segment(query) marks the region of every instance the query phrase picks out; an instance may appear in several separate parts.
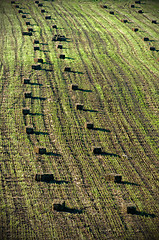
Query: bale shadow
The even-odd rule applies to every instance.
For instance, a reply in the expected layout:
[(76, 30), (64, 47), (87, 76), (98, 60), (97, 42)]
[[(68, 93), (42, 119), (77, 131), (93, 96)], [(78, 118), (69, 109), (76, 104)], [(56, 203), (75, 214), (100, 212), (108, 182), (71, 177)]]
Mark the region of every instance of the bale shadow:
[(43, 64), (47, 64), (51, 66), (52, 65), (54, 65), (52, 63), (48, 62), (43, 62)]
[(37, 83), (30, 83), (30, 85), (37, 86), (43, 86), (43, 84)]
[(66, 59), (75, 60), (75, 58), (67, 57), (64, 58)]
[(44, 114), (38, 113), (30, 113), (27, 115), (36, 116), (44, 116)]
[(80, 91), (85, 92), (92, 92), (92, 90), (88, 90), (79, 88), (76, 90)]
[(49, 44), (46, 43), (39, 43), (44, 46)]
[(45, 53), (46, 52), (51, 52), (48, 50), (40, 50), (40, 51)]
[(137, 211), (137, 209), (134, 213), (130, 213), (133, 215), (137, 215), (147, 217), (155, 218), (157, 216), (155, 214), (151, 214), (143, 211)]
[(128, 185), (139, 186), (141, 185), (136, 183), (125, 181), (122, 181), (118, 184)]
[(81, 214), (82, 212), (83, 211), (78, 209), (66, 207), (61, 211), (74, 214)]
[(34, 131), (33, 133), (36, 135), (48, 135), (50, 134), (46, 132)]
[[(37, 26), (37, 24), (30, 24), (30, 26)], [(29, 19), (28, 17), (27, 19)]]
[(40, 69), (47, 72), (52, 72), (54, 70), (50, 69)]
[(83, 72), (75, 71), (69, 71), (76, 74), (85, 74)]
[(120, 157), (118, 154), (116, 154), (105, 152), (103, 152), (99, 155), (109, 156)]
[(92, 130), (100, 131), (105, 132), (112, 132), (108, 129), (100, 128), (93, 128)]
[(60, 180), (52, 180), (47, 183), (54, 184), (59, 184), (60, 185), (65, 183), (66, 184), (70, 183), (68, 182), (70, 181)]
[(31, 99), (36, 100), (46, 100), (46, 98), (40, 97), (31, 97)]
[(98, 110), (85, 109), (83, 109), (83, 111), (90, 112), (98, 112)]
[[(46, 152), (45, 155), (52, 156), (60, 156), (62, 155), (57, 153), (51, 152)], [(47, 135), (49, 135), (48, 133)]]

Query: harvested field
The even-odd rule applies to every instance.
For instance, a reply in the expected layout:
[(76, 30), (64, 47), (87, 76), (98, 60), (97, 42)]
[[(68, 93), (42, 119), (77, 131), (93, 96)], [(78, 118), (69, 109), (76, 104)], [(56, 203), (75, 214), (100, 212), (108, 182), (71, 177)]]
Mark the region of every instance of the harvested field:
[[(140, 5), (135, 3), (135, 8), (131, 8), (132, 1), (121, 0), (93, 1), (64, 0), (58, 1), (40, 1), (44, 6), (40, 9), (34, 0), (16, 1), (26, 15), (31, 27), (35, 31), (27, 32), (26, 21), (9, 0), (2, 0), (0, 10), (0, 27), (1, 31), (0, 44), (0, 107), (0, 147), (1, 151), (0, 168), (0, 227), (0, 235), (2, 240), (50, 240), (54, 239), (65, 240), (97, 239), (106, 240), (126, 239), (131, 240), (145, 240), (149, 239), (158, 240), (159, 212), (158, 193), (159, 137), (159, 83), (158, 45), (159, 37), (158, 12), (159, 2), (146, 0)], [(45, 14), (40, 14), (43, 7), (52, 20), (45, 20)], [(35, 64), (33, 59), (42, 59), (43, 63)], [(40, 51), (34, 51), (34, 44), (39, 44)], [(76, 102), (83, 106), (81, 111), (76, 108)], [(93, 128), (89, 129), (85, 123), (93, 123)], [(65, 60), (59, 59), (59, 54), (66, 55)], [(139, 7), (143, 9), (143, 14), (138, 14)], [(125, 25), (121, 20), (126, 18), (128, 21)], [(51, 28), (54, 23), (59, 27), (56, 29)], [(77, 90), (72, 89), (72, 85), (79, 86)], [(138, 28), (138, 32), (133, 32), (131, 28)], [(31, 97), (25, 97), (25, 93), (31, 93)], [(29, 83), (24, 83), (24, 79), (30, 79)], [(103, 3), (107, 5), (107, 9), (102, 8)], [(109, 14), (111, 10), (115, 12), (114, 16)], [(157, 20), (156, 24), (152, 24), (152, 19)], [(152, 45), (156, 51), (149, 50)], [(62, 42), (62, 48), (56, 48)], [(47, 149), (41, 152), (40, 147)], [(65, 67), (69, 67), (69, 71), (65, 71)], [(31, 35), (26, 37), (23, 32)], [(144, 37), (150, 41), (143, 41)]]

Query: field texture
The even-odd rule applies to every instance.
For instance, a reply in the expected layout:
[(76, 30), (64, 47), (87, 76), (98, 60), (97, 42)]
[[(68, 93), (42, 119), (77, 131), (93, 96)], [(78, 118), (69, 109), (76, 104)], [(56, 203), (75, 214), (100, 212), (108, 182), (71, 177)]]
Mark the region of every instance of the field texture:
[[(0, 239), (7, 240), (50, 240), (54, 239), (73, 240), (104, 239), (114, 240), (118, 239), (137, 240), (159, 240), (159, 175), (158, 171), (159, 163), (159, 27), (159, 3), (155, 1), (145, 1), (137, 4), (133, 1), (77, 1), (40, 1), (41, 7), (32, 0), (20, 0), (13, 5), (9, 0), (0, 1), (0, 155)], [(51, 181), (35, 181), (35, 174), (52, 173), (55, 178)], [(64, 199), (66, 207), (61, 211), (53, 210), (52, 205), (54, 200), (60, 201)], [(118, 183), (109, 180), (107, 174), (114, 173), (122, 176), (122, 181)], [(39, 63), (40, 70), (31, 69), (35, 63), (34, 58), (42, 59), (44, 63)], [(58, 34), (65, 36), (64, 41), (52, 41), (53, 36)], [(35, 152), (35, 146), (47, 148), (43, 155)], [(132, 213), (127, 213), (126, 207), (132, 203), (137, 209)], [(33, 134), (27, 134), (24, 128), (29, 125), (33, 125)], [(92, 147), (99, 147), (103, 151), (99, 154), (93, 154)], [(85, 127), (86, 122), (94, 123), (92, 130)], [(83, 104), (83, 110), (76, 110), (76, 103)], [(26, 116), (22, 111), (26, 106), (30, 111)], [(28, 31), (32, 27), (31, 36), (21, 34)], [(25, 92), (31, 92), (31, 98), (25, 98)], [(72, 90), (72, 84), (78, 85), (78, 90)], [(29, 79), (28, 83), (24, 85), (24, 78)], [(65, 67), (70, 67), (71, 71), (64, 71)], [(62, 49), (57, 48), (58, 43), (62, 45)], [(59, 54), (64, 54), (65, 58), (61, 59)], [(40, 44), (35, 44), (33, 40), (38, 40)], [(39, 46), (39, 51), (33, 48)], [(48, 15), (52, 19), (45, 19)], [(126, 24), (120, 20), (127, 20)], [(132, 31), (135, 27), (139, 31)], [(154, 47), (153, 52), (149, 47)], [(145, 42), (143, 38), (149, 38)], [(142, 13), (137, 12), (142, 9)], [(156, 19), (156, 23), (151, 22)], [(25, 24), (30, 21), (30, 25)]]

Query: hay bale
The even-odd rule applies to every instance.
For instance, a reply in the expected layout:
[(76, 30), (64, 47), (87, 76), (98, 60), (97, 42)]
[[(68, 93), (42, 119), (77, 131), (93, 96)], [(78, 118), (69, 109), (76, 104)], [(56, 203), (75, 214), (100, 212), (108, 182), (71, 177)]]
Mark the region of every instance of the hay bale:
[(75, 84), (71, 84), (71, 90), (78, 90), (78, 85)]
[(51, 19), (51, 16), (45, 16), (45, 19)]
[(96, 154), (101, 154), (102, 152), (102, 151), (101, 147), (93, 147), (92, 150), (93, 153)]
[(34, 62), (36, 63), (40, 62), (38, 63), (43, 63), (43, 59), (39, 58), (34, 58)]
[(110, 11), (109, 13), (113, 15), (114, 15), (114, 11)]
[(62, 49), (63, 47), (60, 43), (58, 46), (57, 44), (57, 49)]
[(148, 37), (144, 37), (143, 40), (144, 41), (149, 41), (149, 38)]
[(29, 27), (27, 28), (28, 32), (33, 32), (33, 28)]
[(113, 173), (109, 173), (111, 174), (107, 174), (105, 178), (107, 181), (112, 181), (116, 183), (121, 183), (122, 177), (121, 175)]
[(15, 1), (11, 1), (11, 4), (15, 4)]
[(19, 8), (19, 5), (15, 5), (15, 8)]
[(107, 6), (105, 5), (101, 5), (102, 8), (107, 8)]
[(65, 66), (64, 71), (69, 72), (71, 72), (71, 68), (70, 67), (66, 67)]
[(35, 176), (35, 180), (38, 181), (49, 182), (54, 180), (54, 178), (53, 174), (46, 173), (44, 174), (36, 174)]
[(65, 201), (63, 200), (56, 200), (58, 199), (54, 200), (52, 206), (52, 210), (61, 211), (63, 211), (65, 208)]
[(39, 64), (34, 64), (33, 66), (32, 64), (32, 69), (37, 70), (41, 70), (41, 65)]
[(156, 20), (152, 20), (152, 23), (157, 24), (157, 21)]
[(46, 148), (37, 146), (34, 147), (34, 152), (37, 154), (46, 154)]
[(135, 8), (135, 5), (131, 5), (131, 8)]
[(22, 35), (25, 35), (32, 36), (32, 32), (22, 32)]
[(33, 126), (26, 126), (25, 129), (25, 133), (29, 134), (33, 134), (34, 133)]
[(155, 47), (150, 47), (151, 52), (152, 51), (155, 51)]
[(89, 129), (93, 129), (94, 126), (93, 123), (87, 122), (85, 124), (85, 128)]
[(122, 20), (121, 21), (121, 22), (125, 23), (129, 22), (128, 21), (124, 19)]
[(27, 27), (29, 24), (30, 26), (30, 22), (26, 22)]
[(23, 108), (22, 111), (23, 115), (27, 115), (30, 114), (30, 109), (28, 108)]
[(136, 32), (138, 31), (138, 28), (132, 28), (133, 31)]
[(128, 214), (135, 214), (137, 210), (136, 211), (136, 206), (132, 203), (126, 203), (122, 204), (123, 213), (124, 212)]
[(54, 35), (54, 38), (53, 36), (52, 41), (66, 41), (66, 37), (63, 35), (61, 35), (57, 34), (59, 35)]
[(76, 103), (75, 108), (77, 110), (83, 110), (84, 105), (82, 104)]
[(43, 5), (44, 4), (40, 3), (39, 2), (38, 7), (42, 7)]
[(19, 10), (18, 13), (23, 13), (23, 11), (21, 10)]
[(35, 38), (33, 42), (35, 44), (39, 44), (39, 40), (35, 40)]
[(143, 11), (142, 10), (138, 10), (138, 13), (143, 13)]
[(24, 84), (30, 84), (30, 79), (26, 78), (24, 78), (23, 81)]
[(41, 9), (41, 13), (45, 13), (45, 9)]
[(60, 54), (59, 57), (61, 59), (65, 59), (65, 55), (64, 54)]
[(36, 4), (39, 4), (39, 1), (35, 1)]
[(24, 92), (24, 97), (27, 98), (31, 98), (32, 97), (32, 93), (30, 92)]
[(26, 15), (22, 15), (22, 18), (26, 18)]
[(57, 29), (57, 25), (52, 25), (52, 29), (53, 28)]
[(34, 51), (40, 50), (39, 46), (34, 46)]
[(135, 1), (135, 4), (141, 4), (141, 1)]

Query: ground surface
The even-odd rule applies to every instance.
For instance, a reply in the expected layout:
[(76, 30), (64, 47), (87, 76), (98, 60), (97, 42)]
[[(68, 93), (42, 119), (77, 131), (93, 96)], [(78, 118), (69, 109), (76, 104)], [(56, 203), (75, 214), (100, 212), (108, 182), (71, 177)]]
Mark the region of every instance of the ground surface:
[[(75, 239), (146, 239), (157, 240), (159, 236), (158, 228), (159, 204), (158, 198), (159, 122), (159, 64), (158, 60), (159, 42), (159, 3), (155, 2), (146, 1), (141, 4), (135, 4), (135, 8), (130, 7), (133, 1), (107, 1), (107, 9), (101, 8), (102, 2), (41, 1), (44, 6), (40, 8), (31, 0), (25, 1), (19, 0), (19, 5), (27, 17), (22, 19), (22, 13), (18, 13), (19, 9), (7, 0), (0, 3), (0, 105), (0, 148), (1, 152), (0, 167), (0, 233), (1, 239), (37, 239), (62, 239), (66, 240)], [(49, 183), (35, 181), (36, 173), (53, 173), (55, 181)], [(65, 212), (52, 211), (52, 203), (54, 199), (64, 199), (67, 207)], [(107, 182), (105, 176), (110, 173), (122, 174), (122, 183)], [(56, 49), (57, 42), (51, 41), (54, 34), (65, 35), (67, 39), (62, 43), (63, 49)], [(128, 202), (133, 203), (137, 209), (136, 214), (127, 214), (122, 207)], [(43, 58), (42, 70), (32, 70), (32, 65), (35, 57)], [(47, 148), (47, 154), (41, 155), (33, 153), (35, 144)], [(33, 32), (32, 36), (23, 36), (21, 31), (27, 31), (26, 21), (30, 21)], [(25, 125), (33, 124), (34, 134), (29, 135), (25, 134)], [(92, 146), (102, 147), (103, 154), (93, 155)], [(33, 39), (39, 39), (40, 51), (34, 51)], [(89, 130), (84, 127), (86, 122), (94, 122), (94, 130)], [(75, 103), (84, 103), (84, 110), (80, 111), (75, 109)], [(23, 107), (29, 107), (31, 114), (24, 116), (22, 112)], [(24, 99), (24, 91), (31, 91), (32, 99)], [(79, 90), (73, 92), (70, 88), (70, 84), (78, 84)], [(23, 78), (30, 78), (30, 84), (23, 84)], [(71, 67), (72, 72), (64, 72), (64, 66)], [(66, 55), (66, 59), (59, 59), (60, 52)], [(45, 15), (51, 15), (50, 21), (45, 19)], [(150, 46), (154, 46), (157, 50), (149, 51)], [(127, 19), (128, 23), (122, 23), (120, 19)], [(138, 32), (131, 31), (134, 27), (139, 28)], [(148, 37), (150, 41), (143, 41), (143, 37)], [(144, 10), (142, 14), (136, 13), (140, 9)], [(153, 24), (151, 20), (157, 20), (158, 24)], [(57, 25), (57, 29), (52, 28), (53, 23)], [(108, 11), (114, 11), (114, 15), (110, 15)], [(46, 13), (41, 13), (41, 9), (45, 9)]]

